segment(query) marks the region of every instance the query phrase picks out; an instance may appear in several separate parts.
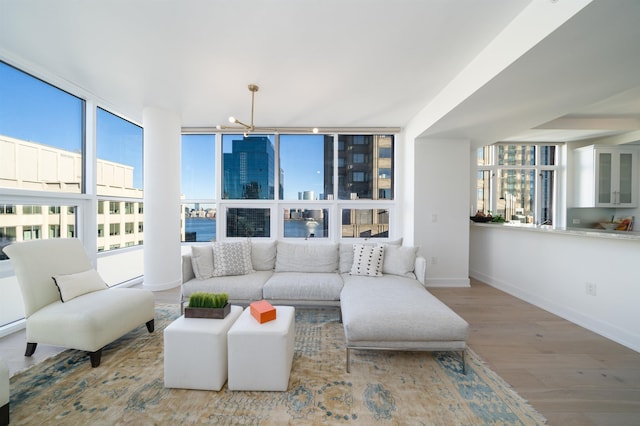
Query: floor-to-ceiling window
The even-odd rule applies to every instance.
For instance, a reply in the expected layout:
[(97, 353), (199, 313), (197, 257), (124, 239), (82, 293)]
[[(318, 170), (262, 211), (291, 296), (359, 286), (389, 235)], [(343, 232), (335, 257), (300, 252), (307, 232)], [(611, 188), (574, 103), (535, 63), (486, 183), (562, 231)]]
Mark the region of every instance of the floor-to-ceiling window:
[[(75, 236), (78, 228), (78, 206), (83, 203), (84, 178), (83, 173), (84, 115), (85, 101), (0, 61), (0, 161), (0, 240), (2, 246), (18, 241)], [(3, 254), (0, 258), (0, 325), (16, 321), (24, 316), (21, 294), (6, 258)]]
[(394, 208), (393, 163), (393, 135), (303, 134), (283, 134), (264, 135), (220, 134), (185, 134), (182, 138), (182, 211), (183, 217), (182, 242), (200, 242), (230, 238), (309, 238), (338, 240), (342, 238), (389, 238)]
[[(142, 250), (133, 250), (143, 242), (142, 199), (142, 128), (84, 99), (0, 61), (0, 188), (0, 246), (25, 240), (76, 237), (86, 240), (86, 232), (96, 232), (98, 243), (94, 250), (102, 252), (97, 255), (97, 269), (110, 286), (142, 276)], [(24, 315), (21, 294), (7, 257), (0, 253), (0, 326), (21, 319)], [(96, 210), (98, 218), (91, 216)]]
[(98, 224), (118, 224), (125, 229), (125, 224), (132, 223), (131, 232), (114, 234), (109, 239), (105, 234), (98, 237), (98, 251), (102, 251), (143, 244), (143, 235), (137, 232), (137, 224), (142, 222), (143, 186), (143, 133), (142, 128), (101, 108), (97, 108), (96, 149), (97, 153), (96, 172), (96, 190), (99, 206), (109, 205), (108, 209), (100, 207), (99, 212)]

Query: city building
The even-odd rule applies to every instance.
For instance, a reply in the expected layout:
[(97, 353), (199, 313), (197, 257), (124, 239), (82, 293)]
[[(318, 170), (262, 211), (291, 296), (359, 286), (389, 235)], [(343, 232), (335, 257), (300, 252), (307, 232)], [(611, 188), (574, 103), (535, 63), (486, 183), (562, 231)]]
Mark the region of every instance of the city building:
[(223, 161), (224, 173), (224, 199), (274, 199), (274, 177), (273, 173), (274, 163), (274, 148), (269, 138), (265, 137), (239, 137), (233, 140), (231, 153), (225, 153)]
[[(0, 186), (4, 188), (38, 190), (57, 192), (63, 191), (80, 193), (82, 185), (82, 163), (80, 154), (6, 136), (0, 134), (0, 157), (6, 167), (0, 168)], [(0, 208), (0, 232), (5, 240), (18, 241), (47, 238), (76, 237), (76, 205), (52, 205), (35, 205), (3, 204)], [(100, 199), (97, 203), (97, 250), (102, 251), (143, 244), (144, 239), (143, 224), (143, 203), (139, 201), (115, 201)], [(133, 167), (98, 159), (96, 184), (99, 193), (111, 196), (142, 199), (142, 191), (133, 187)]]

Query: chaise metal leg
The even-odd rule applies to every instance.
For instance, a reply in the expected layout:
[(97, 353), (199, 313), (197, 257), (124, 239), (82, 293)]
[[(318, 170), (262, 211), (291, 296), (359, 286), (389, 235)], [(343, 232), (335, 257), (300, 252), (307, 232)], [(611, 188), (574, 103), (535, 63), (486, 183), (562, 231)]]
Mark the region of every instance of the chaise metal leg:
[(37, 345), (37, 343), (35, 343), (27, 342), (27, 344), (25, 352), (25, 356), (29, 357), (32, 356), (36, 349)]
[(465, 376), (467, 374), (466, 367), (466, 357), (465, 359), (466, 350), (463, 350), (461, 353), (462, 371)]
[(346, 349), (346, 372), (349, 373), (350, 373), (350, 350), (348, 346)]

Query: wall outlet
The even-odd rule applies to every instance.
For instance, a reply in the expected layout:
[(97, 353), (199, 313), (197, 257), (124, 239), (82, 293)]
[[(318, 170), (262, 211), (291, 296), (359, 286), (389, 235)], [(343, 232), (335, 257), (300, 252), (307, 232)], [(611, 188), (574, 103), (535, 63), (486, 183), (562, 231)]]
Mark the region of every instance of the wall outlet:
[(587, 282), (585, 286), (585, 290), (586, 294), (593, 296), (596, 296), (597, 292), (597, 286), (595, 283), (591, 283)]
[(436, 214), (432, 214), (431, 219), (432, 222), (435, 223), (438, 221), (438, 215)]
[(581, 223), (581, 220), (579, 219), (573, 219), (572, 222), (572, 224), (576, 225)]
[(438, 264), (438, 258), (436, 257), (431, 257), (431, 264), (434, 265)]

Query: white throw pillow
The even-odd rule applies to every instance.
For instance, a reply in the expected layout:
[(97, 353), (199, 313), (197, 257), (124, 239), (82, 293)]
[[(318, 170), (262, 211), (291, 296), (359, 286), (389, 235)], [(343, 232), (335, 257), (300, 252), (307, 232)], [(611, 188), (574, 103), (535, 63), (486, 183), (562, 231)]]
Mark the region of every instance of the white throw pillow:
[(385, 252), (382, 272), (385, 274), (390, 274), (408, 277), (414, 277), (413, 272), (415, 267), (415, 263), (418, 247), (387, 245), (385, 245), (384, 252)]
[(52, 277), (59, 291), (62, 302), (67, 302), (81, 295), (96, 291), (108, 289), (107, 285), (93, 268), (86, 271), (67, 275), (55, 275)]
[(277, 248), (275, 272), (336, 272), (338, 269), (339, 253), (337, 244), (322, 242), (293, 243), (278, 241)]
[[(353, 264), (353, 243), (341, 243), (339, 250), (339, 273), (349, 273)], [(404, 239), (400, 238), (398, 240), (387, 241), (383, 244), (401, 246)], [(362, 244), (371, 245), (375, 245), (379, 243), (375, 242), (372, 242), (370, 241)]]
[(259, 242), (251, 241), (251, 250), (252, 266), (254, 270), (261, 271), (270, 271), (274, 269), (276, 257), (276, 241), (266, 242)]
[(195, 275), (198, 280), (204, 280), (213, 277), (214, 265), (213, 248), (211, 244), (200, 246), (191, 246), (191, 257), (192, 267)]
[(354, 261), (350, 273), (352, 275), (359, 275), (377, 277), (382, 275), (382, 271), (384, 259), (384, 245), (353, 244), (353, 255)]
[(251, 250), (251, 244), (249, 240), (244, 241), (222, 242), (217, 242), (213, 244), (213, 252), (214, 262), (213, 277), (220, 276), (245, 275), (254, 272), (252, 267)]

